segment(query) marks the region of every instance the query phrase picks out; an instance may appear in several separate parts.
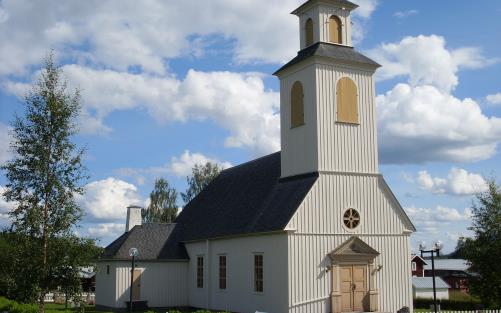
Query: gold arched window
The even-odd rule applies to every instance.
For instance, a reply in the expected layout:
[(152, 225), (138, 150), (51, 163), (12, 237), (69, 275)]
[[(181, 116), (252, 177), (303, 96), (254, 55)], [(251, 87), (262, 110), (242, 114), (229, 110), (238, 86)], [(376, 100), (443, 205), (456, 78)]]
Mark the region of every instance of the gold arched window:
[(330, 42), (335, 43), (341, 44), (342, 42), (342, 27), (341, 20), (337, 17), (338, 16), (332, 15), (329, 20), (329, 38)]
[(293, 85), (291, 91), (291, 128), (300, 126), (304, 124), (304, 98), (303, 87), (300, 81), (296, 81)]
[(306, 22), (305, 27), (305, 38), (306, 46), (309, 46), (313, 44), (313, 21), (310, 17)]
[(358, 103), (357, 87), (353, 80), (347, 77), (342, 77), (337, 83), (336, 89), (337, 101), (337, 122), (358, 123)]

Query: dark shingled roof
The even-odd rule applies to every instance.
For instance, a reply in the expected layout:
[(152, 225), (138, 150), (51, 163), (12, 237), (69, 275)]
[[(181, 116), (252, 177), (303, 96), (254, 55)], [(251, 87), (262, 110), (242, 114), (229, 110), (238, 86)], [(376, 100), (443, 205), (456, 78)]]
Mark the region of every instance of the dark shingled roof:
[(135, 247), (139, 249), (138, 260), (153, 260), (157, 259), (167, 240), (175, 227), (175, 224), (166, 224), (152, 223), (135, 226), (128, 232), (126, 232), (106, 247), (102, 256), (100, 257), (103, 259), (119, 259), (121, 260), (130, 258), (128, 252), (130, 248)]
[(249, 234), (283, 231), (285, 227), (317, 179), (318, 173), (307, 174), (281, 179), (281, 165), (280, 152), (275, 153), (223, 171), (197, 196), (186, 205), (176, 220), (176, 224), (145, 224), (141, 226), (136, 226), (129, 232), (124, 234), (105, 248), (104, 259), (128, 259), (128, 250), (132, 247), (136, 247), (140, 250), (139, 259), (185, 260), (189, 258), (183, 242)]
[(244, 164), (225, 170), (216, 178), (196, 197), (188, 203), (176, 220), (176, 226), (168, 242), (160, 254), (160, 258), (174, 259), (179, 258), (185, 248), (179, 246), (179, 242), (191, 241), (222, 237), (279, 231), (283, 230), (317, 179), (318, 173), (308, 174), (281, 179), (280, 153), (278, 152)]
[(376, 68), (380, 67), (380, 65), (374, 61), (358, 52), (352, 47), (345, 46), (329, 43), (322, 42), (318, 42), (299, 51), (297, 56), (274, 73), (276, 75), (280, 72), (310, 57), (315, 56), (319, 56), (332, 58), (343, 63), (355, 63), (367, 65)]

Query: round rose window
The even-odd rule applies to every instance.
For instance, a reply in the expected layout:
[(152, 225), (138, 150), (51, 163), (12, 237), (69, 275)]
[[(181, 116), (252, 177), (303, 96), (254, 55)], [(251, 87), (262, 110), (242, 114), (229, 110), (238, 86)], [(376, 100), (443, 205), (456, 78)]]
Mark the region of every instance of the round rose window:
[(350, 229), (354, 229), (355, 228), (359, 225), (360, 221), (360, 216), (358, 212), (355, 209), (351, 208), (350, 208), (344, 213), (343, 220), (345, 226)]

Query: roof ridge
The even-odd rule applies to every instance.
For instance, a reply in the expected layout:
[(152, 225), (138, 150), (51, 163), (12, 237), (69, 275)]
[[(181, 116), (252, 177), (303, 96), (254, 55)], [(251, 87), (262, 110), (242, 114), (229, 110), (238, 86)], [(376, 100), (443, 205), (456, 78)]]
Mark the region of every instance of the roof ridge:
[(252, 163), (257, 162), (263, 159), (272, 157), (273, 156), (276, 154), (280, 154), (281, 152), (282, 151), (279, 151), (263, 156), (257, 158), (234, 166), (223, 170), (221, 173), (233, 170), (234, 169), (248, 165)]

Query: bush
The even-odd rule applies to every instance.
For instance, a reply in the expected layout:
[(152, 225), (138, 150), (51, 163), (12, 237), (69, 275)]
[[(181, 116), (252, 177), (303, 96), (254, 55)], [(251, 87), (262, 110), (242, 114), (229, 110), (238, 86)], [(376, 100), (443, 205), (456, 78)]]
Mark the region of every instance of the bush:
[(21, 304), (3, 297), (0, 297), (0, 312), (2, 312), (6, 311), (10, 313), (37, 313), (38, 311), (38, 306), (35, 304)]
[[(440, 310), (472, 310), (483, 309), (482, 305), (479, 301), (475, 300), (468, 301), (456, 300), (438, 300), (437, 298), (437, 303), (440, 304)], [(434, 302), (433, 299), (423, 298), (414, 299), (414, 309), (430, 309)]]
[(7, 298), (4, 297), (0, 297), (0, 312), (6, 311), (10, 311), (11, 307), (15, 304), (15, 302), (7, 299)]

